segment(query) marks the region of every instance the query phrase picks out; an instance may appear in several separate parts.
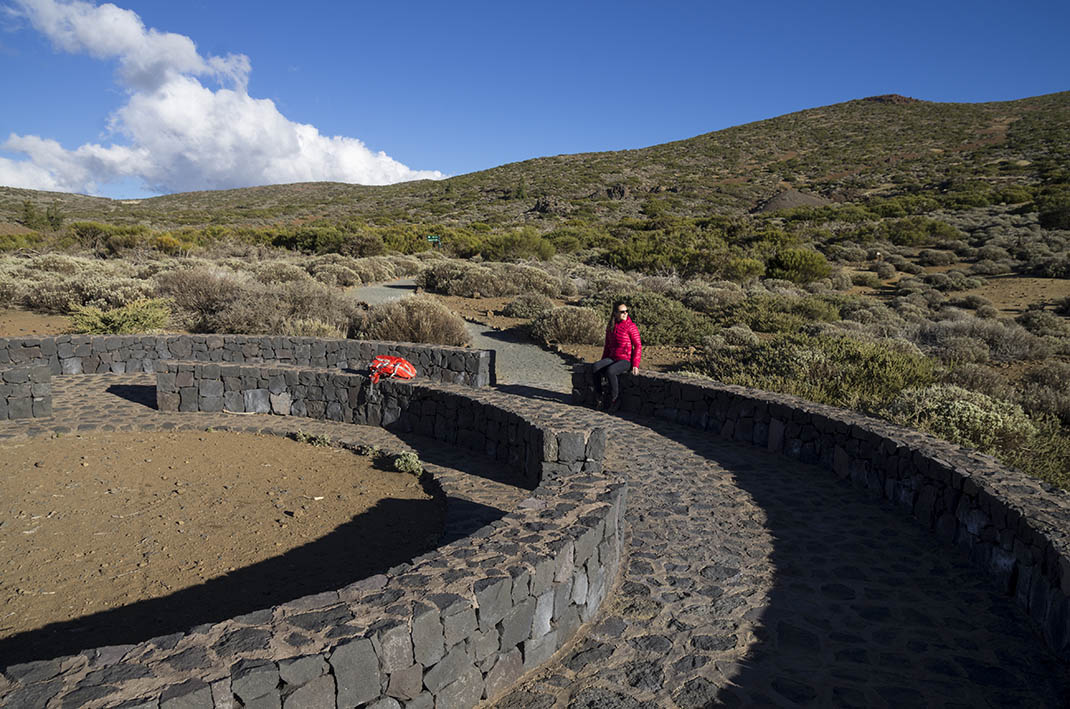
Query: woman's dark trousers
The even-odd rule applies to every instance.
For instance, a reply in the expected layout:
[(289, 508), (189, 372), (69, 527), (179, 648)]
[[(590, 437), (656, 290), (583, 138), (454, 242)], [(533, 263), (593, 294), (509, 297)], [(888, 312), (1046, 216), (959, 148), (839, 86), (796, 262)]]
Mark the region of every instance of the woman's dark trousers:
[(619, 375), (631, 369), (631, 364), (629, 360), (614, 360), (607, 357), (595, 363), (592, 367), (594, 378), (594, 387), (596, 394), (596, 400), (601, 400), (603, 395), (602, 378), (608, 379), (610, 385), (611, 401), (617, 401), (619, 394)]

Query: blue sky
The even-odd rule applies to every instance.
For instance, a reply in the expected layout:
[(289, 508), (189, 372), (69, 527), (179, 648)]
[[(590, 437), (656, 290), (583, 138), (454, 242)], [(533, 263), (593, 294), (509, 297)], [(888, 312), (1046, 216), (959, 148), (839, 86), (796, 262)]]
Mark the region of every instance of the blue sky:
[(271, 0), (211, 2), (128, 1), (112, 6), (56, 0), (0, 0), (0, 85), (6, 110), (0, 111), (0, 184), (128, 197), (167, 192), (322, 179), (374, 184), (470, 172), (545, 155), (643, 147), (807, 108), (883, 93), (898, 93), (928, 100), (962, 102), (1006, 100), (1070, 89), (1070, 2), (907, 2), (898, 4), (847, 2), (499, 2), (275, 2)]

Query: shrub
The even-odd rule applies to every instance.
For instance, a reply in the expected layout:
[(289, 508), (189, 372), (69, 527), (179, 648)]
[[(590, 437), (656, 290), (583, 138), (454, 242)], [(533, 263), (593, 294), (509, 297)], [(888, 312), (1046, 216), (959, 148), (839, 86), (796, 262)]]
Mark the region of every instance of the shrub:
[(798, 297), (794, 295), (771, 295), (759, 293), (751, 296), (733, 307), (727, 308), (715, 315), (717, 321), (727, 326), (732, 324), (743, 323), (756, 332), (774, 333), (796, 332), (811, 321), (832, 322), (841, 319), (838, 307), (828, 300), (815, 296)]
[(952, 337), (961, 336), (981, 340), (988, 346), (992, 359), (1003, 362), (1043, 359), (1049, 354), (1048, 348), (1042, 339), (1030, 333), (1018, 324), (997, 320), (986, 320), (975, 318), (962, 320), (927, 323), (920, 326), (914, 336), (915, 341), (924, 349), (939, 347), (941, 343)]
[(893, 421), (929, 432), (950, 442), (973, 447), (986, 452), (1012, 449), (1023, 444), (1037, 433), (1036, 428), (1020, 406), (952, 385), (935, 385), (927, 387), (907, 389), (887, 409), (886, 414)]
[(182, 314), (188, 328), (195, 332), (207, 332), (214, 331), (209, 323), (210, 319), (234, 301), (242, 291), (246, 279), (233, 272), (215, 268), (202, 267), (189, 270), (169, 271), (156, 275), (157, 290), (160, 295), (171, 298)]
[(458, 346), (467, 344), (470, 338), (463, 320), (434, 298), (427, 296), (410, 296), (397, 301), (374, 306), (363, 316), (355, 321), (356, 336), (362, 339), (383, 340)]
[(496, 263), (481, 265), (455, 261), (441, 261), (430, 264), (422, 269), (417, 278), (418, 285), (427, 291), (466, 297), (494, 297), (527, 293), (539, 293), (549, 296), (559, 295), (565, 288), (561, 279), (540, 268), (518, 264)]
[(409, 451), (402, 453), (393, 459), (393, 466), (396, 471), (419, 476), (423, 471), (422, 463), (417, 453)]
[(788, 335), (750, 345), (722, 348), (707, 352), (699, 367), (699, 371), (723, 382), (792, 394), (814, 401), (845, 407), (875, 410), (890, 401), (905, 388), (931, 382), (933, 375), (933, 363), (923, 356), (887, 341), (865, 342), (846, 337), (826, 336)]
[(314, 268), (312, 275), (314, 279), (329, 286), (348, 287), (361, 285), (361, 279), (353, 269), (341, 264), (325, 264)]
[(1053, 360), (1048, 360), (1025, 374), (1017, 390), (1016, 400), (1026, 411), (1036, 414), (1050, 414), (1058, 417), (1064, 425), (1070, 425), (1070, 364)]
[(746, 283), (752, 282), (766, 274), (766, 268), (765, 264), (756, 259), (736, 257), (728, 260), (723, 266), (721, 270), (722, 275), (727, 279), (735, 282)]
[(1015, 321), (1037, 336), (1070, 337), (1070, 322), (1053, 313), (1040, 309), (1030, 309), (1016, 317)]
[(1070, 297), (1065, 297), (1055, 301), (1055, 312), (1064, 315), (1070, 315)]
[(875, 273), (869, 272), (859, 272), (851, 275), (851, 281), (854, 285), (872, 288), (880, 288), (881, 284), (880, 278)]
[(275, 261), (262, 264), (255, 270), (255, 278), (261, 282), (269, 284), (278, 283), (285, 283), (297, 281), (307, 280), (309, 276), (308, 272), (304, 269), (293, 264), (280, 261)]
[(885, 261), (876, 263), (874, 270), (878, 277), (883, 280), (887, 280), (893, 278), (896, 272), (896, 268), (892, 264)]
[(796, 283), (804, 283), (828, 277), (831, 269), (825, 257), (819, 252), (806, 249), (783, 249), (776, 254), (769, 264), (768, 272), (771, 277), (789, 280)]
[(589, 308), (573, 306), (561, 306), (553, 309), (537, 317), (532, 324), (532, 333), (534, 337), (545, 344), (557, 343), (562, 344), (603, 344), (608, 321), (600, 312)]
[(503, 310), (503, 314), (509, 317), (522, 318), (534, 318), (552, 309), (554, 305), (550, 298), (541, 294), (525, 294), (519, 296), (506, 305)]
[(925, 266), (947, 266), (956, 262), (957, 258), (955, 254), (949, 251), (925, 249), (918, 254), (918, 263)]
[(141, 299), (121, 307), (104, 311), (96, 307), (75, 305), (71, 311), (72, 330), (77, 333), (92, 334), (136, 334), (156, 332), (166, 327), (170, 317), (169, 303), (164, 299)]
[(948, 337), (932, 349), (931, 354), (950, 364), (965, 363), (980, 363), (987, 362), (990, 358), (990, 351), (986, 343), (981, 340), (966, 336)]
[(830, 276), (831, 286), (834, 290), (841, 291), (849, 290), (852, 284), (852, 281), (850, 275), (843, 271), (837, 271)]
[(952, 301), (952, 304), (958, 307), (974, 310), (987, 305), (991, 307), (992, 303), (988, 298), (977, 294), (971, 294)]
[(714, 333), (715, 328), (712, 320), (703, 314), (690, 310), (680, 302), (660, 294), (640, 291), (639, 292), (606, 294), (590, 299), (584, 303), (598, 308), (603, 315), (601, 329), (605, 330), (613, 303), (622, 301), (628, 303), (631, 317), (639, 328), (644, 345), (671, 345), (694, 346), (701, 345), (705, 338)]
[(748, 326), (741, 324), (736, 324), (721, 331), (721, 336), (727, 345), (734, 346), (751, 346), (756, 345), (760, 342), (760, 338)]

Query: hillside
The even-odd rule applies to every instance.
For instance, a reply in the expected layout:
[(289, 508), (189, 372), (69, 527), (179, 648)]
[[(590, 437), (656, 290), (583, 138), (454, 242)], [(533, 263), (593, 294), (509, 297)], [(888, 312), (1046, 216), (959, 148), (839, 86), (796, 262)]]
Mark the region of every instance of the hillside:
[(854, 202), (876, 194), (941, 194), (1018, 184), (1066, 181), (1070, 155), (1070, 91), (1014, 101), (977, 104), (932, 103), (895, 96), (872, 97), (804, 111), (638, 150), (554, 156), (514, 163), (437, 182), (425, 181), (378, 187), (330, 183), (308, 183), (169, 195), (141, 200), (118, 200), (0, 187), (0, 225), (19, 222), (27, 199), (43, 211), (51, 205), (69, 221), (86, 219), (118, 224), (140, 224), (156, 229), (184, 226), (294, 224), (322, 218), (332, 222), (355, 218), (379, 225), (415, 222), (462, 226), (480, 222), (495, 227), (534, 224), (544, 231), (569, 220), (606, 224), (637, 215), (651, 197), (675, 217), (747, 213), (788, 188), (838, 202)]

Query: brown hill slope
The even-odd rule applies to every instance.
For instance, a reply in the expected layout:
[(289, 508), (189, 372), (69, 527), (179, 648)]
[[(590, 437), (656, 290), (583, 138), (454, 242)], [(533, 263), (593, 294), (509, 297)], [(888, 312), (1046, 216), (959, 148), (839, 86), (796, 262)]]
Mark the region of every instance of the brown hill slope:
[(980, 180), (993, 184), (1039, 182), (1070, 163), (1070, 91), (1014, 101), (976, 104), (935, 103), (892, 96), (873, 97), (812, 109), (639, 150), (563, 155), (529, 160), (435, 182), (423, 181), (380, 187), (328, 183), (308, 183), (169, 195), (142, 200), (124, 201), (0, 187), (0, 221), (17, 221), (26, 199), (42, 208), (55, 203), (68, 219), (86, 219), (164, 227), (184, 225), (293, 223), (320, 218), (335, 220), (356, 217), (380, 223), (421, 221), (451, 224), (551, 224), (571, 217), (607, 223), (636, 213), (652, 195), (679, 216), (746, 212), (788, 187), (840, 201), (851, 201), (872, 193), (913, 189), (940, 190), (957, 181)]

